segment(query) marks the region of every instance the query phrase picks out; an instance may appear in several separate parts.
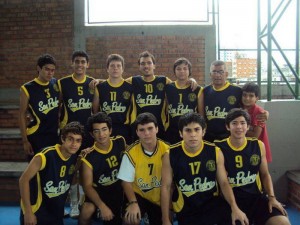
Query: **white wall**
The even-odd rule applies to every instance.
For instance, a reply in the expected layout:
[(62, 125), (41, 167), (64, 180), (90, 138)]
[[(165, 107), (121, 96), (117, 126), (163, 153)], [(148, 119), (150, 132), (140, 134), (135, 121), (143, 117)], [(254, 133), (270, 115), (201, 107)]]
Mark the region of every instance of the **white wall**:
[(267, 101), (261, 101), (257, 103), (270, 112), (270, 116), (267, 125), (268, 132), (271, 148), (273, 158), (273, 162), (269, 164), (269, 169), (273, 180), (275, 193), (278, 199), (283, 202), (287, 201), (288, 188), (287, 183), (287, 178), (285, 174), (288, 170), (300, 170), (300, 101), (294, 100), (273, 100), (269, 102)]

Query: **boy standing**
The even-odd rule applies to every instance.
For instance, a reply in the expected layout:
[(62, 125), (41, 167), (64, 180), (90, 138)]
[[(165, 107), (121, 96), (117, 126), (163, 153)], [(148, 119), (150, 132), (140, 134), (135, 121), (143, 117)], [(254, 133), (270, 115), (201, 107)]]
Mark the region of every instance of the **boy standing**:
[(223, 153), (225, 160), (225, 166), (229, 182), (231, 184), (238, 206), (245, 212), (249, 219), (250, 224), (273, 225), (277, 224), (286, 225), (290, 224), (285, 210), (282, 206), (276, 199), (273, 188), (272, 180), (268, 170), (268, 167), (266, 159), (266, 153), (263, 142), (254, 138), (246, 138), (246, 134), (250, 126), (250, 117), (248, 113), (242, 109), (237, 108), (230, 110), (225, 120), (226, 127), (230, 133), (229, 138), (219, 141), (215, 141), (216, 145), (220, 148)]
[[(55, 78), (53, 78), (56, 67), (56, 61), (50, 54), (45, 54), (38, 57), (37, 65), (38, 77), (29, 82), (28, 82), (21, 86), (20, 93), (20, 106), (19, 115), (20, 127), (24, 150), (27, 155), (29, 160), (44, 147), (55, 145), (59, 139), (58, 132), (59, 118), (59, 92), (57, 82)], [(32, 119), (27, 127), (27, 113), (28, 111)], [(46, 139), (43, 137), (47, 136)]]
[(272, 162), (272, 158), (270, 146), (267, 132), (266, 123), (257, 120), (257, 115), (258, 115), (264, 112), (264, 109), (257, 105), (256, 103), (259, 98), (259, 86), (256, 84), (252, 82), (248, 83), (246, 83), (242, 88), (242, 103), (243, 109), (247, 110), (251, 118), (251, 122), (250, 127), (246, 135), (247, 136), (251, 137), (255, 137), (262, 141), (264, 143), (266, 152), (266, 158), (268, 163)]
[(119, 171), (118, 178), (122, 180), (122, 185), (127, 198), (127, 201), (124, 218), (126, 223), (131, 224), (139, 224), (142, 217), (146, 212), (148, 214), (150, 225), (158, 225), (162, 224), (160, 202), (161, 177), (162, 163), (162, 157), (169, 147), (164, 141), (157, 139), (158, 127), (157, 121), (154, 115), (146, 112), (138, 115), (134, 123), (139, 140), (134, 143), (126, 150), (122, 160), (121, 166)]
[(108, 56), (106, 65), (107, 71), (109, 76), (107, 80), (101, 83), (96, 86), (96, 90), (94, 95), (93, 106), (93, 113), (96, 113), (100, 111), (105, 112), (112, 120), (112, 136), (120, 135), (124, 137), (127, 142), (127, 144), (131, 144), (132, 140), (130, 123), (130, 119), (132, 96), (132, 91), (133, 93), (132, 85), (123, 79), (122, 75), (124, 71), (124, 58), (120, 55), (116, 54), (112, 54)]
[[(94, 94), (94, 90), (89, 88), (89, 83), (94, 79), (86, 74), (86, 71), (89, 66), (89, 58), (88, 54), (84, 51), (75, 51), (72, 55), (72, 65), (74, 73), (70, 75), (64, 77), (59, 80), (58, 81), (60, 92), (60, 102), (62, 103), (61, 116), (60, 128), (62, 128), (68, 123), (72, 121), (78, 121), (85, 126), (88, 118), (90, 117), (92, 110), (92, 103)], [(76, 183), (71, 186), (70, 191), (71, 206), (70, 217), (79, 217), (79, 205), (83, 197), (83, 191), (81, 186)], [(86, 130), (86, 134), (82, 144), (81, 149), (83, 149), (92, 146), (93, 142), (92, 138)], [(78, 188), (79, 190), (79, 200), (78, 197)]]
[(165, 140), (169, 142), (170, 144), (174, 144), (182, 140), (179, 134), (178, 125), (179, 117), (189, 112), (197, 112), (200, 105), (200, 99), (199, 97), (202, 91), (202, 87), (197, 86), (195, 90), (192, 90), (189, 83), (189, 78), (192, 74), (192, 64), (188, 59), (184, 58), (180, 58), (175, 61), (173, 67), (173, 71), (176, 77), (176, 81), (166, 85), (167, 109), (168, 115), (168, 119), (165, 124), (166, 130), (166, 136)]
[[(224, 224), (229, 225), (234, 224), (237, 219), (243, 224), (248, 224), (247, 216), (238, 208), (231, 188), (226, 177), (226, 172), (224, 166), (224, 157), (221, 151), (214, 144), (203, 141), (206, 127), (205, 120), (200, 114), (192, 112), (181, 116), (179, 120), (179, 130), (183, 141), (171, 146), (169, 152), (163, 156), (162, 179), (161, 198), (162, 216), (164, 225), (171, 225), (170, 216), (170, 204), (173, 200), (173, 208), (177, 215), (178, 225), (194, 225), (203, 224), (207, 225), (220, 224)], [(226, 200), (218, 196), (218, 183)], [(172, 185), (174, 181), (174, 193), (172, 193)]]
[(121, 161), (121, 153), (125, 150), (126, 144), (124, 138), (121, 136), (110, 138), (112, 131), (112, 120), (105, 112), (100, 112), (93, 115), (88, 119), (87, 126), (88, 129), (95, 141), (90, 153), (84, 158), (82, 158), (83, 164), (82, 163), (81, 177), (86, 197), (84, 204), (82, 206), (78, 225), (90, 225), (92, 216), (98, 207), (100, 211), (100, 216), (104, 224), (115, 225), (122, 225), (121, 209), (123, 200), (123, 192), (121, 182), (117, 177)]
[(21, 199), (21, 208), (22, 212), (20, 218), (21, 224), (54, 225), (63, 225), (64, 209), (65, 204), (69, 189), (74, 175), (76, 171), (77, 153), (81, 145), (84, 132), (83, 126), (76, 122), (71, 122), (64, 127), (61, 131), (61, 145), (57, 144), (46, 148), (34, 156), (27, 168), (20, 177), (19, 184)]

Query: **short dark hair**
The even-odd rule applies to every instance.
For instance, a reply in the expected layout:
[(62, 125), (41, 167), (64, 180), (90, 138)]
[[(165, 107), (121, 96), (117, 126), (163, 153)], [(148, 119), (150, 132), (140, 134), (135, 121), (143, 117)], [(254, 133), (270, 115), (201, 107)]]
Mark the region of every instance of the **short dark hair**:
[(158, 125), (158, 123), (156, 118), (152, 113), (146, 112), (144, 113), (142, 113), (138, 115), (134, 123), (134, 126), (135, 130), (137, 129), (138, 125), (142, 125), (147, 124), (153, 122), (156, 128)]
[(249, 82), (245, 84), (242, 88), (242, 92), (247, 92), (254, 93), (256, 97), (258, 97), (260, 93), (260, 89), (258, 85), (256, 83), (252, 82)]
[(155, 66), (156, 62), (154, 55), (152, 54), (148, 51), (145, 51), (139, 54), (138, 63), (140, 66), (140, 59), (144, 57), (144, 58), (147, 57), (151, 57), (152, 61)]
[(198, 113), (194, 112), (189, 112), (191, 113), (187, 113), (181, 116), (180, 117), (178, 123), (179, 132), (180, 131), (182, 132), (184, 127), (188, 125), (188, 124), (195, 123), (199, 124), (202, 128), (203, 129), (207, 128), (206, 127), (206, 123), (204, 117), (202, 116)]
[(77, 121), (72, 121), (74, 122), (71, 122), (65, 125), (61, 131), (61, 137), (64, 141), (65, 139), (69, 133), (81, 135), (83, 138), (84, 136), (84, 126), (82, 125)]
[(89, 56), (86, 52), (82, 50), (77, 50), (79, 51), (74, 51), (72, 55), (72, 62), (74, 62), (75, 58), (78, 57), (82, 57), (86, 58), (86, 61), (89, 62)]
[(249, 116), (248, 112), (242, 109), (238, 108), (234, 108), (230, 110), (227, 115), (225, 119), (225, 123), (228, 127), (230, 123), (231, 122), (235, 119), (241, 116), (244, 117), (248, 125), (250, 125), (251, 121), (250, 114)]
[[(224, 69), (226, 72), (227, 68), (226, 63), (224, 61), (220, 60), (215, 60), (217, 61), (214, 61), (211, 63), (210, 70), (212, 66), (224, 66)], [(210, 72), (212, 72), (211, 70)]]
[(192, 66), (191, 62), (187, 59), (183, 57), (180, 57), (182, 58), (178, 58), (174, 63), (173, 68), (174, 75), (175, 73), (176, 67), (182, 64), (188, 65), (189, 71), (189, 76), (193, 75), (192, 74)]
[(112, 62), (110, 61), (117, 61), (121, 62), (123, 68), (124, 70), (125, 63), (124, 59), (121, 55), (117, 54), (110, 54), (107, 59), (106, 64), (106, 68), (108, 68), (110, 63)]
[(95, 114), (94, 114), (88, 118), (87, 123), (87, 128), (89, 132), (92, 132), (93, 130), (93, 124), (98, 123), (106, 123), (108, 128), (111, 129), (112, 127), (112, 119), (104, 112), (99, 112)]
[(43, 66), (47, 64), (54, 64), (52, 65), (56, 66), (56, 62), (55, 58), (51, 55), (47, 53), (45, 54), (40, 55), (37, 61), (37, 66), (38, 66), (42, 69)]

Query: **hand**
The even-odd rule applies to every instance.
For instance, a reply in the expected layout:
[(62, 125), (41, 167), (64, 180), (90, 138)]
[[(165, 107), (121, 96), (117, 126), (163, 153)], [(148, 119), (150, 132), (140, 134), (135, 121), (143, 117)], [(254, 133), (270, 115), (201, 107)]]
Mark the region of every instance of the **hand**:
[(88, 147), (90, 148), (86, 148), (82, 150), (81, 151), (79, 155), (79, 157), (83, 158), (88, 154), (91, 152), (92, 152), (92, 148)]
[(232, 225), (235, 225), (235, 221), (238, 221), (236, 220), (240, 221), (241, 225), (249, 225), (249, 222), (247, 217), (245, 213), (240, 210), (239, 208), (234, 208), (236, 209), (232, 209), (231, 218), (232, 216)]
[(256, 116), (256, 119), (259, 121), (257, 122), (264, 123), (268, 120), (269, 116), (269, 112), (265, 110), (264, 111)]
[(113, 213), (109, 207), (108, 208), (105, 204), (101, 206), (101, 209), (99, 206), (100, 212), (100, 218), (105, 221), (109, 221), (112, 220), (115, 215)]
[(35, 215), (31, 212), (27, 212), (29, 213), (25, 213), (24, 216), (24, 224), (27, 225), (35, 225), (37, 224), (37, 220)]
[(191, 87), (192, 91), (194, 91), (198, 86), (198, 84), (194, 78), (189, 78), (188, 83)]
[(93, 90), (94, 90), (99, 83), (100, 83), (98, 79), (93, 79), (89, 84), (89, 88)]
[(272, 213), (272, 209), (273, 207), (278, 209), (283, 215), (287, 216), (287, 212), (286, 211), (283, 207), (281, 203), (277, 201), (278, 200), (274, 197), (269, 197), (269, 201), (268, 204), (269, 208), (269, 212)]
[(124, 218), (126, 224), (139, 224), (141, 219), (141, 214), (139, 206), (137, 203), (134, 203), (127, 206)]
[(34, 155), (34, 153), (31, 145), (29, 141), (24, 141), (23, 143), (23, 147), (26, 154), (29, 155)]

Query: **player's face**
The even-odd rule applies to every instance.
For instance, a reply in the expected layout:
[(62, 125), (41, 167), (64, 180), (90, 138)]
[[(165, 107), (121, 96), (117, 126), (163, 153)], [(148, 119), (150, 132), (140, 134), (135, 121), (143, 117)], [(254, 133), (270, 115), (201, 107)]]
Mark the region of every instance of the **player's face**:
[(180, 132), (180, 136), (181, 136), (184, 142), (185, 146), (188, 150), (199, 150), (202, 144), (203, 137), (205, 132), (200, 125), (200, 124), (192, 122), (183, 128), (182, 132)]
[(37, 67), (39, 75), (39, 78), (38, 79), (42, 82), (48, 82), (53, 78), (55, 71), (55, 67), (56, 69), (55, 65), (51, 64), (45, 64), (41, 69), (38, 65)]
[(227, 78), (228, 74), (229, 73), (225, 71), (225, 66), (223, 65), (219, 65), (221, 66), (211, 66), (210, 74), (211, 76), (212, 83), (216, 88), (220, 88), (224, 86), (226, 83)]
[(143, 76), (150, 76), (154, 75), (155, 63), (154, 65), (151, 57), (142, 57), (141, 59), (140, 57), (140, 62), (139, 69)]
[(247, 123), (244, 117), (242, 116), (236, 118), (229, 123), (229, 126), (226, 125), (227, 130), (229, 130), (231, 135), (229, 136), (232, 138), (238, 139), (245, 138), (246, 134), (249, 129), (249, 125), (247, 125)]
[(87, 67), (88, 69), (89, 64), (86, 59), (87, 58), (83, 57), (77, 56), (79, 57), (75, 57), (73, 63), (72, 61), (72, 66), (74, 70), (74, 72), (75, 74), (80, 76), (81, 75), (85, 75), (86, 71)]
[(105, 145), (105, 146), (110, 143), (110, 140), (111, 130), (108, 128), (107, 123), (95, 123), (94, 122), (93, 127), (92, 135), (97, 144), (101, 146), (101, 145)]
[(124, 70), (121, 62), (119, 61), (111, 61), (107, 69), (107, 71), (110, 77), (114, 78), (118, 78), (122, 77), (123, 72)]
[(65, 140), (62, 139), (62, 154), (66, 157), (72, 156), (71, 155), (76, 153), (79, 149), (82, 143), (82, 135), (70, 133), (69, 132), (66, 136)]
[(242, 102), (244, 107), (248, 108), (254, 106), (258, 99), (258, 97), (256, 97), (255, 93), (249, 92), (247, 92), (243, 91), (242, 98)]
[(175, 74), (176, 78), (180, 81), (187, 81), (189, 77), (189, 68), (187, 64), (183, 63), (179, 65), (175, 68)]
[(137, 127), (136, 133), (140, 140), (142, 144), (148, 144), (155, 143), (157, 138), (156, 136), (158, 132), (158, 126), (157, 128), (153, 122), (150, 123), (144, 124), (143, 125), (139, 124)]

